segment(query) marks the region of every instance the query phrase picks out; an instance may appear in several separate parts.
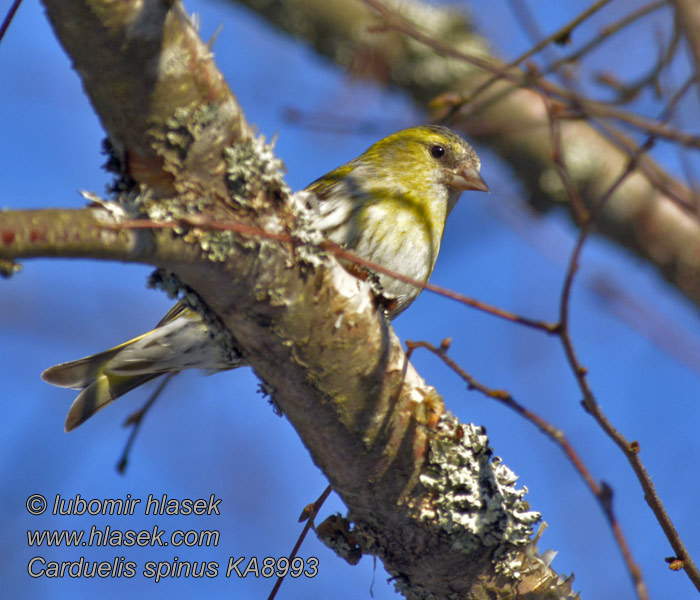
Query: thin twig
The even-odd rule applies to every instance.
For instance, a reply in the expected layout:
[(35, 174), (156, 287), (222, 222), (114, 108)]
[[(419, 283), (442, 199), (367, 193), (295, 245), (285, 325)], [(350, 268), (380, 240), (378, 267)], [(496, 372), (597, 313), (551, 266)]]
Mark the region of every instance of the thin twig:
[(565, 64), (569, 64), (577, 62), (610, 37), (641, 18), (667, 5), (667, 0), (655, 1), (636, 9), (618, 21), (604, 27), (599, 32), (594, 38), (577, 50), (572, 53), (561, 58), (544, 69), (543, 74), (546, 75), (555, 71)]
[[(675, 10), (676, 17), (675, 24), (683, 33), (686, 40), (690, 56), (692, 59), (695, 72), (700, 72), (700, 11), (698, 5), (697, 0), (670, 0)], [(698, 94), (700, 98), (700, 88), (698, 88)]]
[(123, 475), (126, 470), (129, 455), (147, 412), (148, 412), (169, 382), (178, 372), (169, 372), (161, 381), (158, 386), (143, 406), (137, 411), (131, 414), (124, 423), (124, 427), (131, 426), (132, 428), (117, 466), (118, 472)]
[[(688, 553), (661, 500), (656, 493), (650, 477), (639, 457), (640, 448), (638, 442), (629, 442), (612, 424), (603, 412), (595, 397), (588, 381), (587, 370), (578, 359), (571, 336), (569, 324), (569, 312), (571, 291), (583, 247), (597, 218), (614, 192), (636, 168), (639, 160), (652, 147), (656, 136), (652, 134), (631, 156), (625, 169), (602, 197), (589, 218), (583, 225), (570, 258), (560, 298), (560, 326), (559, 334), (565, 354), (583, 396), (583, 405), (586, 411), (593, 416), (603, 430), (623, 452), (633, 469), (644, 491), (646, 500), (693, 584), (700, 590), (700, 573)], [(646, 587), (636, 566), (629, 557), (625, 556), (638, 595), (642, 598), (647, 598)], [(670, 99), (660, 118), (667, 119), (688, 89), (695, 78), (691, 78), (688, 83), (680, 88)]]
[(588, 221), (590, 217), (589, 212), (574, 185), (570, 174), (564, 163), (564, 157), (561, 142), (561, 136), (560, 119), (556, 116), (556, 112), (553, 104), (546, 96), (544, 100), (547, 111), (550, 126), (551, 158), (558, 172), (568, 196), (572, 207), (572, 212), (576, 225), (581, 226)]
[(472, 91), (469, 95), (469, 101), (473, 101), (478, 96), (498, 81), (503, 78), (507, 71), (516, 67), (529, 58), (554, 42), (570, 35), (574, 28), (583, 22), (583, 21), (609, 3), (610, 0), (600, 0), (573, 20), (557, 30), (552, 34), (534, 45), (534, 46), (511, 61), (506, 66)]
[[(691, 191), (664, 172), (654, 163), (643, 156), (637, 162), (637, 167), (655, 189), (666, 197), (686, 215), (698, 220), (698, 210)], [(593, 119), (588, 123), (598, 130), (604, 137), (618, 148), (630, 156), (634, 153), (637, 145), (631, 137), (626, 135), (603, 119)], [(693, 75), (691, 82), (696, 79)]]
[(13, 4), (10, 7), (0, 27), (0, 42), (1, 42), (13, 19), (20, 5), (22, 0), (14, 0)]
[[(544, 321), (525, 317), (471, 298), (465, 295), (434, 284), (423, 282), (388, 269), (378, 264), (365, 259), (354, 253), (328, 240), (320, 242), (319, 247), (337, 257), (417, 287), (451, 299), (502, 319), (552, 334), (557, 333), (558, 325)], [(127, 229), (170, 229), (186, 226), (206, 229), (232, 231), (243, 235), (273, 240), (285, 243), (298, 244), (298, 240), (285, 233), (273, 233), (238, 221), (210, 221), (206, 217), (198, 216), (174, 221), (155, 221), (148, 219), (135, 219), (114, 224), (104, 225), (106, 229), (114, 230)]]
[[(647, 339), (654, 345), (680, 364), (700, 375), (700, 339), (682, 327), (659, 307), (653, 304), (653, 299), (640, 297), (627, 287), (624, 281), (619, 281), (616, 275), (600, 263), (591, 267), (588, 259), (586, 277), (581, 280), (582, 272), (577, 283), (585, 285), (586, 289), (602, 303), (602, 307), (608, 314)], [(510, 197), (503, 197), (499, 203), (487, 205), (489, 212), (540, 254), (545, 259), (565, 271), (571, 250), (566, 233), (547, 220), (537, 216), (533, 210), (523, 205), (517, 194)]]
[(616, 103), (619, 104), (627, 103), (635, 99), (647, 86), (651, 86), (658, 96), (661, 96), (659, 79), (663, 71), (668, 67), (675, 57), (681, 37), (680, 32), (676, 30), (672, 33), (672, 37), (667, 47), (663, 48), (660, 40), (659, 54), (655, 65), (644, 75), (638, 77), (636, 81), (632, 83), (621, 83), (613, 76), (602, 74), (597, 77), (598, 82), (614, 90), (618, 96)]
[[(610, 37), (641, 18), (666, 5), (668, 0), (658, 0), (636, 10), (617, 21), (601, 29), (598, 35), (578, 50), (555, 61), (542, 69), (541, 76), (545, 76), (554, 72), (564, 65), (577, 62), (586, 54), (590, 52)], [(488, 89), (491, 85), (500, 79), (505, 79), (507, 69), (502, 69), (491, 78), (471, 91), (460, 99), (454, 99), (453, 112), (460, 104), (464, 105), (474, 102), (478, 96)], [(519, 82), (513, 81), (513, 87), (506, 90), (494, 98), (489, 99), (490, 102), (526, 84), (526, 79)], [(533, 53), (529, 51), (509, 63), (511, 68), (516, 67), (524, 60), (530, 57)], [(478, 108), (472, 111), (476, 112)]]
[[(575, 274), (578, 268), (579, 260), (583, 245), (592, 228), (587, 223), (581, 231), (570, 260), (561, 297), (560, 308), (560, 317), (561, 329), (559, 334), (567, 359), (584, 398), (583, 405), (586, 411), (593, 416), (603, 430), (621, 450), (630, 463), (643, 489), (645, 498), (677, 556), (683, 562), (683, 567), (696, 588), (700, 591), (700, 573), (694, 563), (655, 489), (650, 477), (639, 457), (640, 448), (638, 442), (629, 442), (622, 433), (615, 428), (603, 412), (596, 400), (587, 378), (587, 369), (580, 363), (574, 348), (569, 329), (569, 301)], [(632, 576), (640, 599), (648, 597), (646, 590), (637, 567), (626, 555), (625, 560)], [(630, 174), (627, 169), (624, 176)]]
[[(305, 507), (299, 520), (306, 520), (305, 524), (288, 558), (291, 563), (299, 550), (308, 532), (314, 525), (314, 520), (323, 504), (333, 490), (329, 484), (326, 488), (315, 502)], [(274, 600), (279, 589), (286, 575), (279, 576), (272, 590), (269, 595), (267, 600)]]
[[(683, 187), (664, 173), (659, 171), (657, 167), (648, 161), (646, 155), (637, 153), (638, 148), (631, 139), (624, 135), (604, 121), (595, 119), (593, 123), (599, 131), (636, 161), (636, 167), (642, 171), (652, 185), (686, 213), (697, 219), (698, 215), (697, 202), (691, 191)], [(670, 118), (671, 108), (675, 106), (688, 91), (693, 84), (700, 76), (693, 72), (669, 99), (668, 108), (663, 111), (664, 118)], [(650, 132), (653, 138), (657, 137), (654, 132)]]

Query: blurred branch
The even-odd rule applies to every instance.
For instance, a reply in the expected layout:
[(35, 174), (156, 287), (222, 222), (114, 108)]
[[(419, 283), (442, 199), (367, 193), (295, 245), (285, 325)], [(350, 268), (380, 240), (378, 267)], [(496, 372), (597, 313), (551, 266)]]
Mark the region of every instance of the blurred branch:
[(667, 0), (658, 0), (642, 6), (634, 10), (621, 19), (602, 28), (595, 37), (575, 51), (547, 66), (543, 72), (543, 76), (555, 71), (566, 64), (571, 64), (579, 61), (585, 56), (611, 37), (637, 21), (643, 17), (667, 5)]
[[(309, 41), (316, 50), (354, 73), (404, 90), (422, 107), (441, 95), (443, 109), (462, 104), (460, 99), (469, 98), (489, 77), (483, 72), (498, 73), (505, 64), (488, 53), (488, 42), (474, 32), (467, 16), (448, 8), (408, 1), (380, 3), (391, 15), (378, 18), (375, 12), (360, 2), (307, 0), (239, 0), (280, 28)], [(494, 85), (480, 104), (456, 123), (469, 133), (473, 130), (473, 138), (497, 152), (512, 168), (525, 187), (532, 203), (541, 209), (556, 206), (569, 206), (564, 188), (551, 161), (549, 131), (544, 103), (537, 91), (513, 88), (513, 84), (536, 86), (574, 109), (578, 101), (578, 117), (593, 115), (601, 120), (614, 119), (682, 144), (699, 146), (700, 138), (608, 104), (581, 98), (549, 83), (536, 73), (529, 76), (515, 73)], [(700, 303), (700, 233), (694, 194), (647, 156), (642, 158), (636, 171), (616, 190), (596, 224), (598, 230), (656, 266), (660, 273), (696, 303)], [(589, 210), (624, 169), (628, 160), (627, 136), (606, 122), (616, 133), (608, 139), (583, 119), (561, 122), (562, 154), (584, 204)], [(395, 31), (398, 27), (404, 35), (408, 29), (421, 31), (415, 40)], [(357, 72), (360, 57), (364, 70)], [(378, 0), (372, 0), (372, 7), (380, 6)], [(653, 4), (646, 6), (649, 11), (658, 7)]]
[(105, 224), (112, 220), (112, 216), (107, 210), (94, 208), (76, 210), (70, 209), (49, 209), (16, 211), (6, 210), (0, 211), (0, 256), (5, 259), (41, 257), (91, 257), (131, 262), (147, 261), (148, 251), (151, 247), (150, 236), (139, 232), (120, 232), (105, 230)]
[[(676, 11), (676, 24), (683, 32), (689, 46), (691, 56), (695, 66), (695, 72), (700, 74), (700, 6), (696, 0), (670, 0)], [(700, 98), (700, 87), (698, 89), (698, 95)], [(700, 81), (698, 81), (698, 86), (700, 86)]]

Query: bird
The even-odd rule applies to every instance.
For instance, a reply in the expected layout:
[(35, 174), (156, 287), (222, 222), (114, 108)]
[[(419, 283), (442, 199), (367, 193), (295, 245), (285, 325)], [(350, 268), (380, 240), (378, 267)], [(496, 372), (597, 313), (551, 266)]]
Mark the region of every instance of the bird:
[[(436, 262), (447, 218), (455, 206), (463, 191), (490, 191), (480, 172), (481, 162), (473, 148), (457, 133), (442, 125), (420, 125), (396, 132), (376, 142), (360, 155), (310, 183), (304, 190), (305, 205), (311, 225), (329, 240), (373, 263), (421, 282), (427, 282)], [(80, 359), (52, 366), (42, 373), (43, 380), (55, 386), (81, 390), (69, 409), (64, 430), (71, 431), (119, 397), (156, 377), (190, 368), (216, 372), (244, 366), (246, 362), (242, 355), (223, 351), (198, 313), (179, 301), (161, 320), (154, 329), (115, 347)], [(422, 288), (369, 269), (387, 309), (387, 316), (392, 319), (402, 312), (415, 300)]]

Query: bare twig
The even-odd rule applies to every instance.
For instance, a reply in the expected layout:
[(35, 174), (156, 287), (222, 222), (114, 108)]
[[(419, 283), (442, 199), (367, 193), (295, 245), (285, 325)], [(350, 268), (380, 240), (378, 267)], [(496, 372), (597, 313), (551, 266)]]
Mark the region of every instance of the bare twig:
[(621, 104), (629, 102), (634, 99), (648, 86), (652, 88), (658, 96), (661, 96), (661, 86), (659, 80), (662, 73), (672, 61), (676, 54), (681, 36), (679, 31), (673, 30), (671, 39), (665, 48), (660, 44), (659, 53), (656, 63), (647, 73), (631, 83), (620, 83), (617, 78), (606, 73), (600, 74), (597, 79), (601, 83), (613, 89), (618, 95), (617, 103)]
[[(557, 333), (559, 325), (540, 320), (528, 318), (474, 299), (462, 294), (434, 284), (423, 282), (390, 270), (380, 265), (367, 260), (352, 252), (328, 240), (320, 242), (319, 247), (337, 257), (420, 288), (425, 289), (442, 296), (449, 298), (476, 309), (499, 318), (553, 334)], [(295, 244), (300, 243), (288, 234), (268, 232), (256, 227), (240, 222), (226, 221), (213, 221), (202, 217), (163, 222), (146, 219), (135, 219), (117, 224), (105, 225), (106, 229), (118, 230), (123, 229), (169, 229), (185, 226), (196, 227), (204, 229), (233, 231), (240, 234), (249, 236), (275, 240), (286, 243)]]
[(171, 372), (165, 376), (143, 406), (137, 411), (128, 416), (124, 424), (125, 427), (131, 426), (132, 428), (120, 458), (117, 464), (117, 471), (123, 475), (128, 464), (128, 458), (138, 433), (142, 425), (144, 417), (153, 405), (169, 382), (178, 372)]
[[(634, 11), (622, 19), (602, 29), (596, 37), (576, 51), (551, 63), (542, 70), (541, 76), (545, 76), (556, 71), (562, 66), (578, 61), (585, 55), (590, 52), (610, 37), (636, 21), (667, 4), (666, 0), (661, 0), (649, 4)], [(509, 63), (507, 68), (503, 68), (482, 84), (478, 86), (460, 99), (455, 98), (452, 112), (445, 118), (450, 119), (458, 107), (463, 109), (465, 105), (475, 102), (476, 98), (489, 88), (497, 81), (501, 79), (507, 79), (508, 70), (513, 69), (540, 50), (540, 44), (535, 44), (532, 48)], [(521, 77), (520, 82), (510, 79), (515, 88), (527, 84), (528, 80)], [(552, 35), (559, 34), (566, 31), (571, 24), (569, 23)], [(481, 105), (475, 105), (471, 107), (471, 112), (478, 112)], [(487, 101), (491, 102), (500, 97), (500, 95), (496, 98), (492, 97)], [(582, 22), (578, 20), (584, 15), (579, 15), (575, 21)], [(502, 94), (508, 93), (507, 89)]]
[[(610, 422), (597, 402), (588, 381), (587, 370), (580, 362), (575, 351), (569, 329), (569, 300), (574, 279), (583, 245), (591, 230), (590, 225), (585, 225), (580, 234), (572, 255), (562, 291), (560, 306), (560, 321), (561, 325), (560, 336), (567, 359), (584, 398), (583, 405), (587, 412), (592, 415), (604, 431), (622, 451), (630, 463), (644, 491), (645, 498), (679, 559), (683, 562), (683, 567), (696, 588), (700, 591), (700, 573), (689, 554), (654, 487), (650, 477), (639, 457), (639, 443), (629, 441)], [(640, 598), (647, 598), (647, 592), (637, 568), (630, 558), (625, 557)]]
[[(314, 525), (314, 520), (320, 509), (332, 491), (330, 484), (326, 488), (315, 502), (305, 507), (299, 520), (301, 521), (305, 520), (305, 524), (288, 558), (290, 562), (295, 558), (308, 532)], [(275, 584), (268, 597), (268, 600), (274, 600), (281, 585), (286, 575), (279, 576)]]
[(587, 222), (590, 217), (589, 212), (582, 200), (575, 187), (569, 172), (564, 163), (564, 159), (561, 144), (561, 137), (560, 120), (556, 115), (553, 103), (547, 98), (544, 99), (550, 124), (551, 156), (553, 162), (557, 169), (572, 206), (572, 212), (576, 224), (580, 226)]
[[(598, 298), (602, 308), (625, 325), (646, 338), (654, 345), (680, 364), (700, 375), (700, 339), (691, 332), (679, 325), (672, 316), (667, 314), (649, 298), (640, 297), (603, 264), (590, 265), (590, 260), (586, 262), (587, 272), (579, 274), (579, 285), (583, 284), (589, 293)], [(487, 204), (489, 212), (541, 255), (544, 259), (565, 270), (568, 264), (570, 249), (566, 233), (550, 221), (537, 216), (533, 210), (522, 204), (520, 197), (505, 198), (497, 204)]]
[(618, 21), (610, 24), (602, 28), (595, 37), (576, 51), (561, 58), (545, 68), (543, 74), (545, 75), (555, 71), (563, 65), (577, 62), (613, 35), (618, 33), (625, 28), (645, 16), (667, 5), (667, 0), (658, 0), (650, 3), (636, 9)]
[(579, 25), (590, 16), (608, 4), (610, 0), (600, 0), (586, 10), (571, 21), (534, 45), (534, 46), (511, 61), (502, 69), (472, 91), (469, 97), (470, 101), (474, 100), (477, 96), (488, 89), (494, 83), (503, 78), (507, 71), (516, 67), (529, 58), (551, 44), (566, 37), (570, 36), (574, 28)]
[(4, 20), (0, 26), (0, 42), (1, 42), (13, 19), (20, 5), (22, 0), (14, 0), (7, 13)]
[[(597, 121), (595, 123), (603, 134), (613, 141), (630, 156), (630, 159), (635, 161), (636, 167), (643, 171), (650, 182), (672, 200), (678, 207), (691, 214), (697, 215), (697, 208), (695, 200), (692, 196), (686, 198), (685, 190), (679, 190), (678, 185), (663, 175), (659, 173), (647, 163), (645, 154), (638, 152), (639, 148), (628, 138), (603, 121)], [(700, 75), (693, 72), (669, 99), (668, 108), (663, 111), (664, 119), (669, 119), (673, 109), (687, 92)], [(656, 139), (656, 132), (650, 131), (650, 139)]]
[[(700, 590), (700, 573), (688, 553), (661, 500), (656, 493), (650, 477), (639, 457), (640, 448), (638, 442), (630, 442), (616, 429), (603, 412), (595, 397), (588, 381), (587, 370), (579, 360), (572, 341), (569, 325), (569, 311), (571, 291), (584, 243), (590, 234), (596, 219), (613, 193), (635, 169), (639, 160), (653, 145), (655, 138), (653, 133), (632, 155), (626, 168), (604, 194), (588, 220), (583, 224), (569, 262), (560, 299), (560, 325), (559, 334), (567, 360), (583, 395), (583, 405), (586, 411), (593, 416), (603, 430), (623, 452), (630, 463), (644, 491), (646, 500), (652, 510), (693, 584)], [(638, 594), (642, 598), (647, 597), (646, 587), (636, 566), (631, 561), (631, 557), (625, 557)], [(666, 120), (689, 87), (692, 77), (687, 84), (683, 86), (672, 96), (661, 118)]]

